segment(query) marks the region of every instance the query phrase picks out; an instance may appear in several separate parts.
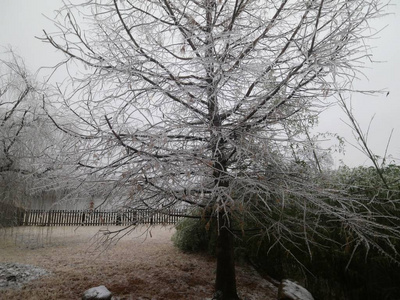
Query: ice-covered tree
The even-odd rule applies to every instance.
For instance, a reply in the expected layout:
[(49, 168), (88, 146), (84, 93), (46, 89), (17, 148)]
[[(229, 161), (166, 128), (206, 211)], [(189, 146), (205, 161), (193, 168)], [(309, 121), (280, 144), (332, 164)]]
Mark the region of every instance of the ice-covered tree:
[[(352, 83), (369, 51), (365, 38), (373, 35), (368, 21), (381, 15), (385, 2), (377, 0), (189, 0), (89, 0), (68, 2), (61, 10), (56, 23), (60, 32), (46, 33), (43, 39), (65, 54), (65, 59), (59, 66), (65, 66), (70, 75), (69, 83), (59, 87), (64, 111), (76, 118), (71, 126), (56, 125), (72, 135), (81, 137), (87, 147), (77, 164), (91, 176), (110, 182), (120, 205), (133, 208), (144, 207), (158, 211), (177, 206), (195, 207), (202, 210), (203, 214), (218, 231), (216, 284), (215, 288), (218, 299), (237, 299), (233, 251), (232, 222), (245, 215), (257, 224), (262, 235), (274, 235), (279, 242), (290, 241), (291, 237), (302, 238), (306, 244), (314, 242), (309, 233), (322, 235), (320, 216), (328, 216), (352, 233), (355, 243), (374, 244), (380, 235), (383, 239), (398, 233), (375, 223), (372, 215), (357, 214), (357, 207), (364, 205), (362, 199), (349, 199), (335, 190), (321, 189), (316, 181), (323, 168), (320, 151), (308, 130), (316, 123), (320, 109), (336, 95), (352, 91)], [(276, 218), (288, 207), (304, 212), (302, 219)]]
[(0, 158), (0, 172), (2, 197), (1, 201), (14, 202), (20, 206), (26, 194), (28, 185), (27, 180), (33, 173), (39, 173), (44, 171), (36, 163), (41, 155), (43, 148), (41, 144), (45, 142), (45, 132), (47, 127), (43, 119), (44, 113), (41, 109), (41, 102), (39, 88), (33, 76), (29, 72), (25, 66), (22, 59), (13, 52), (11, 51), (4, 53), (5, 58), (0, 61), (0, 139), (1, 143)]
[(65, 179), (67, 173), (70, 177), (70, 171), (64, 172), (67, 164), (66, 160), (68, 156), (67, 147), (71, 142), (71, 137), (65, 135), (54, 126), (43, 108), (43, 99), (48, 100), (51, 95), (50, 89), (37, 81), (35, 75), (29, 72), (22, 58), (11, 50), (2, 53), (0, 64), (0, 190), (0, 202), (5, 202), (24, 207), (29, 207), (35, 194), (46, 193), (60, 189), (61, 184)]

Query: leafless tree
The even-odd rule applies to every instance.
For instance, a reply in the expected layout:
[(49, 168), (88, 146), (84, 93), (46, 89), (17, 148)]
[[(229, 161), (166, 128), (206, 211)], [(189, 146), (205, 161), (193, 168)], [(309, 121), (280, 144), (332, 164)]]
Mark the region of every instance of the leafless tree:
[[(322, 177), (323, 163), (309, 130), (317, 121), (319, 112), (334, 94), (352, 92), (352, 82), (370, 51), (364, 40), (373, 34), (368, 21), (381, 15), (386, 3), (378, 0), (153, 0), (146, 1), (126, 0), (88, 0), (68, 2), (60, 11), (59, 17), (55, 22), (59, 29), (56, 33), (44, 32), (44, 40), (65, 54), (65, 59), (58, 67), (64, 66), (70, 73), (70, 83), (59, 86), (64, 114), (71, 115), (72, 125), (64, 126), (53, 116), (53, 122), (61, 129), (72, 136), (78, 136), (85, 144), (84, 151), (77, 163), (86, 174), (113, 183), (113, 193), (118, 196), (120, 205), (135, 208), (144, 207), (159, 211), (170, 207), (185, 206), (201, 209), (218, 231), (217, 253), (216, 294), (220, 299), (237, 299), (233, 250), (232, 220), (244, 215), (256, 222), (263, 236), (275, 236), (280, 244), (294, 237), (301, 237), (307, 245), (314, 241), (309, 234), (321, 234), (319, 216), (329, 216), (352, 235), (354, 245), (373, 245), (378, 237), (390, 243), (388, 236), (399, 237), (395, 228), (383, 227), (374, 221), (373, 212), (367, 216), (357, 212), (357, 207), (365, 207), (362, 199), (349, 199), (336, 190), (322, 189), (319, 183)], [(284, 223), (271, 216), (284, 213), (287, 206), (304, 212), (302, 220), (286, 218)]]
[(30, 207), (32, 198), (52, 190), (59, 192), (61, 184), (65, 178), (62, 174), (70, 174), (70, 171), (64, 173), (67, 164), (65, 160), (68, 156), (64, 155), (66, 142), (61, 132), (55, 127), (47, 116), (43, 107), (43, 99), (49, 99), (48, 90), (36, 81), (35, 75), (30, 73), (24, 64), (23, 59), (14, 52), (10, 50), (4, 53), (4, 57), (0, 62), (0, 140), (1, 144), (0, 153), (0, 185), (1, 197), (0, 202), (5, 202), (9, 205), (14, 205), (26, 208)]
[(26, 193), (26, 185), (22, 184), (23, 178), (27, 177), (34, 172), (35, 167), (32, 163), (35, 155), (35, 145), (39, 145), (33, 140), (39, 138), (37, 129), (40, 125), (40, 114), (37, 109), (41, 107), (38, 101), (38, 95), (33, 76), (29, 74), (21, 58), (17, 56), (14, 52), (10, 51), (6, 55), (6, 59), (0, 61), (0, 131), (1, 141), (0, 164), (0, 171), (2, 187), (2, 201), (7, 201), (18, 202), (23, 196), (19, 197), (17, 193), (21, 192)]

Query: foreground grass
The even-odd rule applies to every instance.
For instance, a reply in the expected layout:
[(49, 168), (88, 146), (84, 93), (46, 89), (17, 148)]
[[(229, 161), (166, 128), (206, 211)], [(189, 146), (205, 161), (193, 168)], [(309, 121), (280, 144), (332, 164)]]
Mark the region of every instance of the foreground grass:
[[(174, 231), (173, 227), (157, 227), (150, 230), (144, 226), (138, 228), (123, 238), (114, 246), (105, 248), (102, 244), (98, 244), (95, 235), (103, 228), (97, 227), (83, 227), (79, 228), (69, 227), (22, 227), (0, 231), (0, 262), (12, 262), (35, 265), (51, 271), (53, 275), (42, 277), (28, 283), (20, 289), (8, 289), (0, 290), (0, 299), (30, 299), (34, 300), (59, 299), (80, 299), (84, 291), (89, 288), (100, 285), (105, 285), (117, 299), (166, 299), (206, 299), (211, 297), (213, 290), (215, 263), (213, 258), (201, 255), (185, 254), (174, 248), (170, 239)], [(238, 269), (238, 287), (243, 298), (248, 300), (269, 299), (276, 299), (276, 288), (261, 278), (251, 269), (241, 265)]]

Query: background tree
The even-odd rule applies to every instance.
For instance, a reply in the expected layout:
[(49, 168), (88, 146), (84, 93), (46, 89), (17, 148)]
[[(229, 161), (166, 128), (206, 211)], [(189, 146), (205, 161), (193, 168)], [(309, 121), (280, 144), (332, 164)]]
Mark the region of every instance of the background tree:
[[(62, 63), (70, 72), (70, 82), (60, 87), (64, 115), (67, 111), (75, 121), (68, 128), (57, 123), (57, 117), (53, 118), (54, 123), (72, 136), (80, 136), (85, 145), (85, 150), (77, 163), (86, 174), (113, 183), (111, 192), (117, 198), (116, 205), (134, 208), (146, 207), (158, 211), (177, 206), (200, 208), (209, 228), (215, 227), (218, 233), (217, 248), (216, 297), (222, 299), (237, 299), (233, 250), (233, 221), (245, 216), (253, 221), (262, 237), (275, 236), (278, 244), (303, 241), (305, 248), (311, 243), (317, 243), (313, 236), (323, 236), (325, 228), (319, 221), (321, 217), (330, 218), (352, 236), (351, 243), (372, 246), (380, 238), (388, 244), (399, 234), (394, 228), (375, 223), (373, 210), (367, 215), (357, 209), (365, 206), (363, 198), (349, 198), (337, 188), (323, 189), (318, 183), (325, 178), (315, 174), (323, 171), (309, 129), (316, 123), (319, 110), (334, 94), (350, 92), (361, 63), (369, 52), (364, 39), (372, 34), (367, 21), (380, 15), (385, 3), (377, 0), (278, 0), (257, 1), (245, 0), (218, 0), (185, 1), (159, 0), (147, 1), (88, 0), (67, 3), (60, 11), (56, 24), (61, 31), (52, 34), (45, 32), (44, 40), (65, 54), (66, 59)], [(302, 211), (303, 219), (290, 218), (290, 210)], [(396, 254), (396, 249), (388, 247), (387, 254)], [(308, 148), (313, 155), (296, 150)]]
[(41, 139), (41, 133), (39, 127), (44, 127), (39, 110), (41, 101), (40, 101), (37, 87), (33, 77), (27, 70), (21, 58), (10, 50), (8, 58), (0, 61), (0, 114), (1, 118), (0, 129), (1, 140), (0, 163), (0, 170), (2, 189), (2, 202), (8, 202), (20, 206), (24, 205), (23, 200), (29, 192), (28, 178), (37, 170), (37, 166), (34, 161), (38, 154), (35, 150), (39, 144), (34, 140)]
[(37, 82), (35, 76), (28, 71), (21, 57), (11, 50), (4, 54), (5, 58), (0, 61), (0, 140), (1, 144), (0, 151), (0, 204), (8, 207), (13, 206), (26, 208), (33, 207), (37, 208), (40, 203), (39, 198), (48, 198), (52, 204), (63, 197), (57, 194), (62, 190), (61, 186), (66, 177), (72, 171), (68, 170), (68, 156), (67, 147), (71, 140), (67, 141), (66, 136), (53, 125), (43, 109), (43, 99), (50, 97), (50, 88)]

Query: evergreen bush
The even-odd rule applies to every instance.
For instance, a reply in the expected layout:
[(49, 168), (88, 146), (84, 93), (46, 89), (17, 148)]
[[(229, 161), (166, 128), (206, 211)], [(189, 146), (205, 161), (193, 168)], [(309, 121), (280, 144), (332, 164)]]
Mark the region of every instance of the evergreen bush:
[[(320, 228), (325, 228), (324, 238), (315, 236), (312, 244), (306, 247), (302, 238), (294, 236), (290, 243), (279, 242), (273, 235), (262, 236), (252, 221), (235, 216), (233, 221), (236, 228), (235, 251), (237, 258), (244, 258), (252, 262), (259, 271), (279, 280), (289, 278), (297, 281), (304, 285), (313, 295), (316, 300), (391, 300), (400, 299), (400, 266), (393, 260), (382, 255), (379, 249), (365, 249), (357, 246), (351, 240), (351, 235), (342, 224), (326, 219), (322, 216), (320, 222), (326, 223)], [(390, 210), (399, 211), (398, 207), (385, 205), (386, 197), (400, 199), (399, 177), (399, 166), (389, 166), (384, 173), (390, 184), (390, 190), (383, 188), (376, 176), (373, 169), (360, 167), (355, 169), (343, 168), (333, 175), (337, 185), (350, 194), (370, 198), (368, 209), (374, 211)], [(205, 251), (212, 254), (215, 247), (215, 241), (216, 233), (205, 219), (185, 219), (177, 224), (177, 231), (173, 238), (175, 245), (182, 250), (194, 252)], [(299, 219), (303, 218), (303, 212), (298, 210), (294, 207), (286, 207), (284, 218)], [(271, 219), (278, 218), (272, 209), (270, 213)], [(382, 225), (392, 221), (381, 219)], [(396, 246), (400, 246), (398, 241), (392, 241)], [(398, 227), (400, 224), (391, 224)]]
[(209, 229), (207, 231), (208, 225), (207, 227), (208, 222), (200, 217), (200, 215), (194, 212), (194, 218), (186, 218), (182, 219), (175, 225), (176, 231), (172, 237), (172, 241), (176, 247), (185, 252), (190, 252), (194, 253), (201, 252), (206, 252), (210, 254), (215, 254), (216, 238), (216, 233)]

